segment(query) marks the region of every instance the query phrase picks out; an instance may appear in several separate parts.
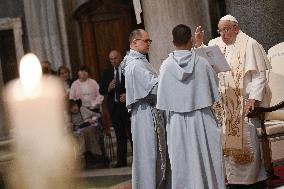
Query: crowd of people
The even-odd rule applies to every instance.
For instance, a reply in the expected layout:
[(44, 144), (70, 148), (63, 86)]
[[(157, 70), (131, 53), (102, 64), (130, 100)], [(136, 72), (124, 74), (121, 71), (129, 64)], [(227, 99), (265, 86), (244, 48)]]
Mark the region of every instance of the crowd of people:
[[(84, 159), (84, 164), (87, 169), (109, 167), (110, 163), (110, 157), (107, 156), (104, 139), (106, 134), (104, 127), (102, 120), (102, 105), (105, 95), (108, 103), (107, 107), (110, 114), (112, 125), (115, 131), (117, 142), (117, 163), (111, 167), (115, 168), (127, 166), (127, 142), (128, 138), (132, 143), (130, 128), (130, 116), (125, 105), (125, 96), (124, 77), (121, 73), (120, 65), (122, 56), (119, 52), (114, 50), (109, 55), (111, 66), (106, 71), (101, 82), (102, 83), (101, 88), (96, 80), (89, 78), (90, 71), (89, 67), (85, 65), (80, 66), (78, 73), (78, 79), (73, 81), (70, 77), (70, 69), (64, 65), (60, 66), (56, 72), (51, 69), (51, 65), (49, 61), (43, 61), (41, 62), (43, 74), (52, 75), (57, 75), (62, 81), (67, 100), (70, 126), (70, 129), (79, 142), (80, 153)], [(120, 70), (119, 74), (113, 71), (119, 68)], [(115, 77), (117, 79), (115, 84), (114, 79)]]
[[(113, 167), (123, 167), (127, 165), (127, 140), (130, 140), (133, 151), (132, 174), (132, 189), (141, 189), (170, 188), (175, 189), (220, 189), (224, 188), (233, 189), (262, 189), (266, 188), (267, 173), (265, 172), (260, 145), (256, 130), (260, 125), (260, 120), (246, 116), (250, 111), (265, 101), (266, 79), (266, 71), (270, 69), (270, 65), (264, 50), (258, 42), (241, 31), (238, 21), (232, 15), (226, 15), (220, 19), (218, 25), (220, 37), (210, 40), (207, 46), (218, 46), (232, 70), (217, 73), (207, 60), (196, 53), (195, 48), (207, 48), (203, 43), (204, 32), (199, 25), (195, 30), (195, 44), (193, 44), (193, 36), (189, 27), (182, 24), (175, 26), (172, 31), (173, 43), (175, 49), (161, 65), (159, 75), (149, 62), (146, 56), (152, 41), (148, 33), (142, 29), (133, 30), (129, 36), (130, 52), (123, 58), (119, 51), (113, 49), (109, 54), (110, 66), (104, 73), (99, 87), (98, 83), (89, 77), (90, 69), (86, 66), (79, 67), (78, 79), (72, 82), (69, 69), (63, 66), (58, 69), (58, 74), (64, 82), (69, 101), (69, 108), (73, 131), (77, 134), (84, 147), (84, 154), (87, 166), (91, 166), (95, 162), (104, 162), (106, 166), (109, 162), (102, 141), (101, 109), (103, 100), (106, 99), (107, 107), (117, 139), (117, 162)], [(52, 74), (49, 64), (45, 62), (43, 69), (44, 73)]]

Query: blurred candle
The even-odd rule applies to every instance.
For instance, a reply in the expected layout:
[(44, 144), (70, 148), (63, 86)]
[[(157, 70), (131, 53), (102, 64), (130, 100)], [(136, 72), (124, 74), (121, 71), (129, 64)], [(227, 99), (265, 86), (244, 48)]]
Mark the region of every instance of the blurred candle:
[(50, 76), (46, 77), (42, 76), (42, 71), (40, 63), (37, 57), (33, 54), (27, 54), (21, 59), (20, 66), (20, 79), (12, 80), (7, 86), (4, 92), (4, 101), (6, 102), (8, 113), (8, 118), (15, 140), (15, 159), (11, 173), (11, 182), (12, 188), (31, 189), (71, 189), (74, 182), (73, 174), (75, 162), (74, 153), (70, 138), (66, 130), (66, 124), (64, 112), (65, 108), (64, 99), (64, 89), (59, 79)]

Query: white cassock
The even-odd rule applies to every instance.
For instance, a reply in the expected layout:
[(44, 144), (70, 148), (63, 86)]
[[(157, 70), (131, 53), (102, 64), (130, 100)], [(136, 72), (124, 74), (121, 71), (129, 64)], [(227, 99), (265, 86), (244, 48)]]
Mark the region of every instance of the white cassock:
[[(238, 53), (240, 61), (243, 61), (244, 68), (243, 73), (243, 86), (242, 90), (244, 99), (254, 99), (261, 102), (265, 101), (266, 95), (265, 97), (266, 81), (266, 72), (270, 67), (266, 54), (261, 45), (257, 41), (252, 38), (247, 36), (247, 42), (244, 53), (239, 53), (243, 50), (238, 48), (236, 43), (229, 45), (225, 45), (220, 37), (212, 40), (209, 42), (209, 46), (216, 45), (220, 47), (223, 52), (228, 63), (231, 65), (234, 60), (234, 54)], [(252, 184), (259, 181), (265, 180), (267, 177), (264, 166), (261, 153), (261, 148), (259, 140), (256, 129), (260, 127), (260, 120), (256, 119), (249, 119), (246, 117), (243, 122), (243, 133), (244, 148), (252, 152), (252, 158), (253, 160), (247, 163), (241, 164), (235, 162), (232, 156), (225, 157), (225, 164), (226, 176), (229, 184), (246, 184), (244, 185)], [(223, 93), (227, 89), (226, 82), (223, 78), (226, 78), (231, 72), (227, 72), (222, 74), (222, 78), (219, 75), (220, 82), (219, 83), (219, 90)], [(237, 37), (237, 42), (242, 36), (246, 36), (241, 30)]]
[[(157, 133), (155, 129), (156, 124), (154, 116), (154, 112), (158, 113), (152, 104), (156, 99), (156, 94), (155, 94), (158, 83), (158, 76), (146, 58), (146, 56), (131, 49), (129, 55), (125, 57), (125, 66), (124, 70), (126, 91), (126, 105), (131, 114), (131, 128), (133, 143), (133, 153), (132, 176), (132, 189), (156, 189), (163, 182), (165, 178), (160, 178), (158, 173), (160, 173), (158, 165), (158, 155), (159, 157), (157, 146), (159, 145), (159, 141), (162, 140), (165, 144), (165, 138), (158, 140), (157, 137)], [(164, 126), (162, 129), (165, 130)]]

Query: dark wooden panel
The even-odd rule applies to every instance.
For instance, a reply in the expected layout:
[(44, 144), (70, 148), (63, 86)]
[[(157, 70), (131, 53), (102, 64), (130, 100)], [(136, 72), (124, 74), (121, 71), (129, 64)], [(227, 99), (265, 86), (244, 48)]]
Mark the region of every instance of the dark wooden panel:
[(83, 47), (84, 59), (84, 63), (90, 67), (91, 71), (91, 77), (97, 79), (95, 80), (99, 79), (98, 74), (99, 76), (99, 71), (96, 65), (97, 65), (98, 60), (97, 62), (96, 46), (92, 24), (88, 19), (87, 17), (84, 17), (82, 23), (81, 21), (82, 27), (82, 33)]
[(108, 65), (108, 55), (111, 50), (116, 49), (120, 51), (124, 54), (126, 50), (129, 50), (128, 36), (130, 32), (130, 28), (128, 24), (129, 22), (126, 17), (121, 17), (119, 18), (102, 22), (97, 22), (93, 24), (94, 28), (96, 44), (97, 57), (98, 63), (98, 67), (100, 74)]
[(76, 12), (75, 17), (78, 19), (81, 26), (84, 56), (84, 63), (91, 67), (91, 76), (100, 82), (101, 75), (103, 71), (108, 65), (108, 55), (111, 50), (116, 49), (123, 53), (130, 48), (129, 47), (128, 37), (133, 27), (133, 16), (128, 6), (123, 5), (111, 0), (106, 0), (102, 2), (100, 1), (91, 1), (84, 5)]
[(13, 30), (3, 30), (1, 31), (0, 32), (0, 55), (1, 63), (3, 78), (4, 83), (6, 83), (11, 80), (17, 77), (18, 77), (18, 66), (16, 57), (16, 53), (14, 37)]

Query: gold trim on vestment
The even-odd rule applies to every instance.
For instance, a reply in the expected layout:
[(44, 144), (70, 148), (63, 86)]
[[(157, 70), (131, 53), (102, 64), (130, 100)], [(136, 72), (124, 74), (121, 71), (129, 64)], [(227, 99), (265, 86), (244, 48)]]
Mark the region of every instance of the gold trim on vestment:
[(238, 164), (245, 164), (253, 161), (254, 159), (254, 154), (250, 151), (246, 152), (246, 153), (238, 149), (228, 149), (228, 148), (223, 150), (223, 154), (226, 156), (231, 156), (233, 157), (233, 161)]
[[(221, 98), (220, 102), (214, 106), (214, 108), (216, 115), (223, 127), (225, 127), (225, 140), (223, 150), (224, 155), (233, 157), (233, 161), (238, 164), (245, 164), (253, 161), (254, 154), (251, 148), (245, 149), (244, 140), (244, 120), (245, 118), (243, 109), (245, 101), (244, 96), (245, 91), (244, 86), (243, 88), (244, 83), (243, 79), (245, 75), (245, 70), (244, 59), (247, 42), (249, 38), (246, 34), (240, 32), (237, 37), (235, 44), (235, 52), (233, 52), (232, 61), (229, 62), (231, 69), (231, 71), (223, 73), (219, 73), (219, 90)], [(227, 49), (225, 44), (220, 37), (216, 44), (221, 50), (225, 54)]]

